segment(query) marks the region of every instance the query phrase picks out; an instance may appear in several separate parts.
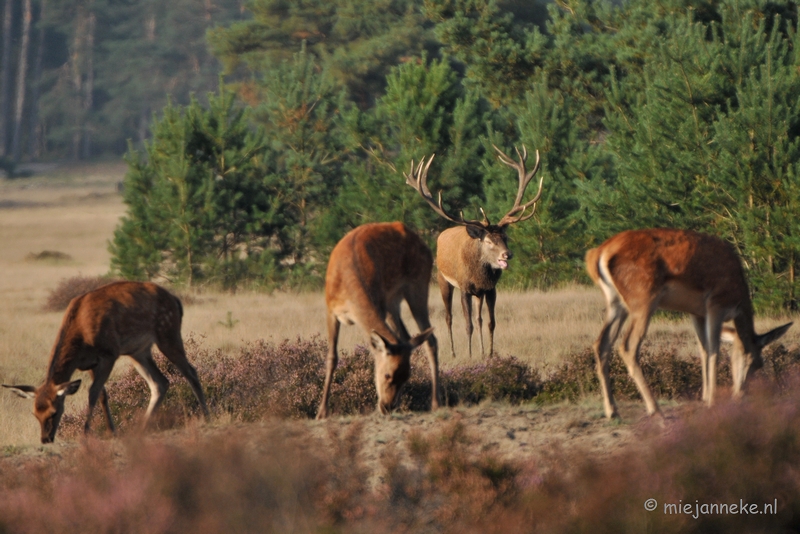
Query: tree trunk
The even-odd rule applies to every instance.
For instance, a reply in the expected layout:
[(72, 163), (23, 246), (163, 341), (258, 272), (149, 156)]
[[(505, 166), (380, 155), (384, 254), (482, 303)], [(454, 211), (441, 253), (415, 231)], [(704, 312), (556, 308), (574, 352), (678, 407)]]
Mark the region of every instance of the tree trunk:
[(38, 20), (37, 24), (38, 28), (38, 39), (36, 55), (31, 83), (32, 90), (30, 106), (29, 135), (29, 141), (28, 145), (29, 157), (34, 160), (42, 157), (43, 138), (43, 134), (40, 129), (39, 122), (39, 115), (38, 111), (44, 43), (44, 39), (45, 31), (44, 24), (46, 9), (46, 0), (40, 0), (40, 4)]
[(83, 129), (83, 109), (80, 104), (82, 84), (82, 58), (83, 38), (86, 31), (86, 16), (84, 10), (81, 5), (76, 15), (76, 19), (73, 42), (70, 57), (70, 65), (73, 89), (76, 100), (75, 104), (73, 129), (72, 136), (72, 158), (77, 161), (80, 156), (80, 152)]
[(21, 152), (22, 121), (23, 117), (25, 100), (28, 61), (30, 37), (30, 31), (32, 16), (32, 9), (31, 0), (24, 0), (22, 33), (17, 73), (16, 104), (15, 102), (14, 124), (12, 142), (12, 153), (14, 161), (19, 161)]
[(6, 155), (7, 142), (8, 122), (10, 103), (11, 60), (11, 25), (13, 0), (5, 0), (4, 7), (2, 33), (3, 37), (2, 41), (2, 56), (0, 68), (0, 158)]
[(92, 133), (90, 123), (88, 119), (92, 109), (93, 103), (93, 89), (94, 73), (93, 60), (94, 40), (96, 24), (96, 17), (94, 12), (90, 12), (88, 18), (86, 40), (85, 44), (86, 48), (86, 81), (84, 87), (84, 99), (83, 103), (84, 115), (84, 124), (82, 154), (82, 159), (88, 159), (91, 154), (91, 147)]

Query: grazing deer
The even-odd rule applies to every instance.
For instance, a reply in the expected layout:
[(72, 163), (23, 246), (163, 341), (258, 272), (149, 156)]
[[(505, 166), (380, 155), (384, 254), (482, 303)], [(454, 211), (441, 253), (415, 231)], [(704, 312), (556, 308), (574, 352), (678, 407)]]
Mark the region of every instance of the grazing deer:
[[(462, 215), (457, 218), (451, 215), (443, 208), (441, 191), (436, 204), (427, 186), (427, 172), (433, 160), (433, 154), (426, 164), (424, 156), (415, 169), (413, 160), (410, 173), (404, 173), (408, 185), (413, 186), (438, 215), (458, 226), (447, 229), (440, 234), (437, 240), (437, 250), (438, 282), (444, 303), (446, 322), (450, 338), (451, 354), (455, 357), (452, 329), (452, 300), (454, 287), (460, 289), (462, 309), (465, 318), (470, 358), (472, 355), (472, 296), (478, 299), (477, 319), (482, 355), (484, 354), (484, 344), (482, 332), (482, 306), (485, 298), (489, 314), (489, 356), (493, 355), (493, 337), (495, 326), (496, 285), (513, 254), (508, 248), (506, 231), (509, 225), (530, 219), (535, 212), (536, 204), (542, 195), (543, 177), (540, 182), (536, 197), (524, 204), (520, 205), (527, 186), (539, 169), (540, 160), (538, 150), (536, 154), (536, 163), (532, 171), (526, 171), (527, 150), (524, 146), (521, 154), (517, 148), (518, 161), (513, 160), (493, 145), (503, 163), (517, 170), (519, 182), (517, 194), (512, 209), (495, 225), (491, 224), (482, 208), (483, 220), (465, 220)], [(531, 212), (525, 215), (525, 211), (532, 207)]]
[[(433, 261), (431, 252), (422, 239), (400, 222), (365, 224), (354, 229), (344, 236), (334, 248), (329, 259), (325, 283), (325, 293), (327, 309), (328, 346), (325, 381), (317, 419), (325, 419), (332, 376), (338, 362), (337, 345), (340, 323), (357, 324), (369, 335), (372, 355), (375, 361), (375, 383), (378, 395), (378, 409), (385, 415), (397, 404), (402, 386), (410, 376), (410, 357), (414, 348), (425, 342), (430, 369), (432, 386), (432, 409), (438, 408), (438, 377), (437, 342), (430, 325), (428, 307), (428, 293)], [(401, 319), (400, 308), (402, 300), (406, 301), (421, 332), (414, 337), (410, 336)]]
[(42, 443), (53, 443), (64, 409), (65, 397), (77, 393), (82, 380), (69, 381), (75, 370), (89, 371), (92, 376), (84, 432), (89, 432), (92, 413), (99, 397), (109, 430), (114, 431), (105, 384), (119, 355), (131, 355), (136, 369), (148, 383), (151, 395), (145, 418), (145, 423), (164, 398), (169, 382), (156, 366), (151, 353), (151, 346), (155, 343), (163, 354), (175, 365), (188, 381), (206, 417), (208, 413), (203, 392), (195, 369), (187, 360), (180, 332), (183, 312), (180, 300), (161, 287), (152, 283), (114, 282), (75, 298), (69, 304), (52, 350), (45, 383), (38, 387), (27, 385), (3, 385), (23, 397), (34, 399), (34, 414), (40, 422)]
[[(657, 309), (690, 313), (699, 342), (702, 374), (702, 398), (710, 406), (713, 402), (716, 384), (716, 368), (721, 338), (732, 341), (731, 364), (734, 396), (740, 396), (748, 373), (763, 366), (761, 353), (764, 346), (781, 337), (791, 327), (791, 322), (758, 336), (754, 331), (753, 310), (746, 281), (738, 255), (730, 244), (716, 237), (691, 231), (674, 229), (651, 229), (621, 232), (586, 253), (587, 270), (594, 282), (603, 290), (607, 303), (605, 323), (594, 346), (597, 370), (604, 402), (605, 415), (609, 418), (620, 417), (610, 388), (609, 373), (609, 358), (614, 344), (627, 318), (629, 322), (623, 336), (620, 351), (628, 370), (645, 402), (648, 414), (662, 415), (645, 380), (638, 361), (640, 345), (645, 335), (650, 318)], [(723, 327), (724, 321), (733, 321), (735, 328)]]

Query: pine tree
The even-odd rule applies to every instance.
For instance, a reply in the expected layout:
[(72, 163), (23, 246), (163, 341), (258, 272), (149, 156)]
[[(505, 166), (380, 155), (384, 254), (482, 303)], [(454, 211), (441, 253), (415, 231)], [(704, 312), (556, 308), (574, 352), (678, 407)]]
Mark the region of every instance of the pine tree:
[(239, 72), (256, 77), (272, 65), (289, 59), (305, 42), (309, 53), (338, 86), (347, 89), (350, 96), (363, 108), (373, 105), (385, 86), (385, 77), (389, 69), (403, 59), (438, 48), (429, 26), (419, 11), (421, 0), (304, 0), (289, 2), (278, 0), (256, 0), (248, 5), (253, 17), (225, 28), (220, 27), (210, 32), (209, 38), (213, 51), (223, 62), (227, 74)]
[(265, 148), (262, 135), (251, 131), (245, 111), (236, 108), (233, 94), (223, 91), (218, 95), (209, 95), (209, 107), (205, 108), (195, 99), (185, 108), (168, 104), (161, 119), (154, 122), (153, 141), (146, 144), (146, 157), (131, 148), (128, 157), (130, 169), (125, 181), (125, 201), (129, 209), (117, 230), (111, 247), (112, 269), (127, 278), (151, 278), (159, 276), (190, 285), (202, 281), (231, 287), (248, 277), (272, 272), (281, 252), (275, 249), (271, 241), (283, 227), (282, 214), (285, 210), (275, 176), (271, 153)]
[(483, 152), (479, 137), (484, 130), (483, 117), (486, 111), (477, 96), (463, 90), (455, 73), (445, 60), (428, 62), (424, 58), (404, 63), (393, 69), (387, 78), (387, 90), (374, 109), (363, 112), (352, 108), (343, 119), (355, 155), (345, 163), (343, 175), (345, 179), (335, 206), (326, 214), (327, 227), (337, 229), (322, 240), (331, 245), (348, 229), (367, 222), (401, 220), (423, 233), (431, 244), (435, 233), (447, 225), (405, 183), (402, 173), (408, 171), (412, 160), (419, 162), (422, 157), (436, 155), (429, 174), (429, 185), (433, 191), (442, 190), (447, 208), (455, 211), (469, 205), (474, 198), (482, 193), (481, 157)]

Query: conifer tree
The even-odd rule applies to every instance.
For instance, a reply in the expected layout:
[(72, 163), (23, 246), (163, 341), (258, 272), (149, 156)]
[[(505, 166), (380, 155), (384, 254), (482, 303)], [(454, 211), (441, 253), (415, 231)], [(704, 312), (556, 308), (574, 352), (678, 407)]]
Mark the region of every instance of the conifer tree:
[(194, 98), (186, 108), (170, 105), (165, 108), (163, 118), (154, 122), (153, 141), (146, 144), (146, 156), (132, 149), (127, 156), (130, 168), (125, 180), (125, 201), (128, 207), (110, 247), (112, 254), (112, 270), (125, 277), (143, 279), (158, 276), (189, 284), (206, 281), (226, 286), (235, 285), (244, 274), (260, 274), (273, 268), (282, 251), (271, 242), (283, 226), (282, 186), (270, 170), (270, 154), (265, 148), (262, 136), (252, 131), (244, 111), (235, 107), (233, 94), (223, 91), (218, 95), (209, 95), (209, 107), (205, 108)]
[(432, 242), (434, 233), (446, 225), (405, 183), (402, 173), (408, 171), (412, 160), (418, 163), (422, 157), (436, 155), (429, 174), (429, 186), (434, 190), (442, 190), (446, 203), (455, 211), (464, 207), (476, 196), (482, 194), (481, 158), (483, 151), (479, 138), (484, 129), (483, 116), (486, 111), (475, 94), (463, 91), (455, 73), (445, 61), (427, 61), (423, 58), (404, 63), (393, 69), (387, 78), (387, 90), (374, 109), (364, 112), (352, 107), (343, 119), (354, 155), (346, 162), (343, 174), (345, 179), (335, 206), (328, 212), (325, 220), (332, 233), (320, 228), (320, 239), (330, 246), (344, 230), (367, 222), (401, 220), (420, 231)]

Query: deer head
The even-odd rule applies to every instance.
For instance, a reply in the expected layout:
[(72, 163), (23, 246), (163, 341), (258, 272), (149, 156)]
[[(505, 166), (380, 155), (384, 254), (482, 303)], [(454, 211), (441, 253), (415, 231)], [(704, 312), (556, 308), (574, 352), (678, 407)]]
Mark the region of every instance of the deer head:
[[(438, 195), (438, 202), (434, 200), (427, 184), (427, 173), (435, 155), (431, 155), (427, 162), (423, 156), (416, 168), (412, 159), (410, 173), (404, 173), (407, 184), (414, 188), (436, 213), (446, 220), (464, 227), (469, 237), (480, 242), (482, 261), (495, 269), (505, 270), (513, 254), (508, 248), (506, 230), (512, 224), (530, 219), (535, 213), (536, 204), (542, 195), (543, 177), (541, 178), (538, 191), (534, 198), (523, 204), (521, 203), (528, 184), (537, 173), (540, 166), (540, 159), (538, 149), (536, 153), (536, 163), (531, 171), (526, 170), (527, 150), (524, 145), (522, 152), (516, 149), (518, 160), (514, 160), (493, 145), (501, 162), (518, 171), (518, 189), (513, 206), (500, 220), (497, 224), (492, 224), (482, 207), (479, 208), (483, 220), (464, 219), (462, 212), (457, 218), (444, 209), (441, 190)], [(530, 212), (525, 212), (530, 208)]]
[(8, 388), (21, 397), (34, 400), (34, 415), (39, 420), (41, 428), (41, 442), (45, 444), (53, 442), (64, 410), (64, 402), (66, 397), (77, 392), (81, 384), (81, 379), (56, 385), (50, 382), (46, 382), (38, 388), (28, 385), (2, 385)]
[(375, 382), (378, 395), (378, 407), (382, 414), (387, 414), (394, 409), (399, 399), (402, 387), (407, 381), (410, 375), (410, 360), (411, 354), (415, 348), (425, 342), (433, 332), (433, 328), (428, 328), (410, 339), (408, 342), (393, 343), (373, 330), (370, 338), (371, 350), (375, 363)]

